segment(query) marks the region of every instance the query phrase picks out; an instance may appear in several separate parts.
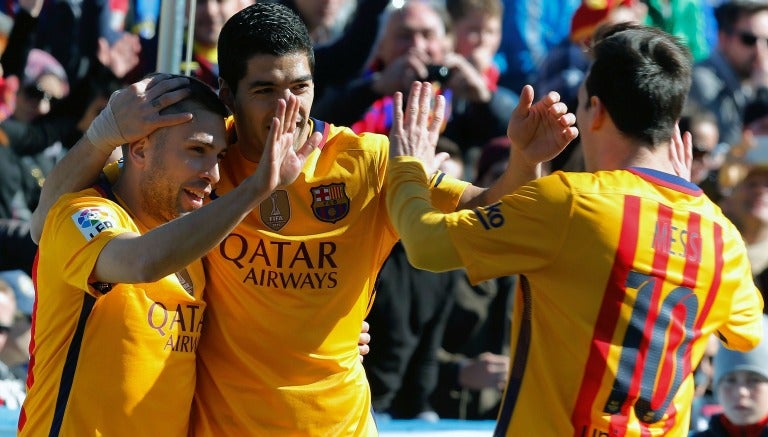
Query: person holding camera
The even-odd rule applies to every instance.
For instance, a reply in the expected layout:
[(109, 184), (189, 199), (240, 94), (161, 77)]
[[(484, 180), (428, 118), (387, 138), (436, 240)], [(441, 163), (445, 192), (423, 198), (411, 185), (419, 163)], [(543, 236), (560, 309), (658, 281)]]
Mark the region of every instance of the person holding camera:
[(443, 135), (459, 144), (463, 151), (505, 134), (508, 116), (517, 104), (517, 95), (509, 90), (500, 91), (489, 85), (484, 74), (465, 57), (453, 51), (453, 39), (448, 32), (450, 19), (445, 8), (440, 2), (410, 0), (399, 9), (390, 5), (384, 13), (382, 31), (372, 51), (369, 69), (357, 80), (328, 92), (313, 108), (313, 115), (329, 120), (335, 124), (350, 125), (356, 133), (369, 132), (387, 134), (391, 128), (392, 96), (396, 91), (406, 91), (414, 80), (429, 81), (447, 101)]

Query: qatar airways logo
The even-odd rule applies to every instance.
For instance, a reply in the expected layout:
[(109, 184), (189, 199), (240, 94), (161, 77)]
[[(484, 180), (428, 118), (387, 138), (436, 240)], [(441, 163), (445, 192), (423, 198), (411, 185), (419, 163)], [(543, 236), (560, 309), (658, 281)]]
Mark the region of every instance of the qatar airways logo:
[(338, 265), (335, 258), (337, 247), (334, 241), (314, 241), (310, 242), (294, 241), (271, 241), (260, 239), (250, 241), (240, 234), (232, 233), (219, 246), (219, 252), (222, 257), (237, 268), (243, 275), (241, 279), (244, 284), (281, 289), (299, 289), (312, 290), (337, 288), (338, 283)]
[(203, 317), (204, 309), (201, 305), (192, 303), (169, 306), (161, 302), (154, 302), (149, 307), (147, 315), (147, 325), (165, 339), (163, 349), (178, 352), (196, 352), (203, 324)]

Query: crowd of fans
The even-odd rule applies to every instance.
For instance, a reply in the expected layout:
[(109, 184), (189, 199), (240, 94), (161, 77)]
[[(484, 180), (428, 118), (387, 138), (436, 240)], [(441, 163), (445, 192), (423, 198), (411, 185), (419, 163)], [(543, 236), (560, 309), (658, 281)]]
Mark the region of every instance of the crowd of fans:
[[(538, 96), (554, 89), (575, 112), (577, 89), (591, 63), (585, 49), (600, 25), (625, 21), (645, 22), (682, 38), (695, 60), (694, 80), (680, 128), (693, 134), (693, 182), (701, 186), (739, 228), (747, 245), (755, 279), (765, 298), (768, 287), (768, 0), (610, 0), (600, 1), (448, 0), (423, 1), (355, 0), (276, 0), (299, 12), (316, 44), (315, 103), (312, 116), (362, 132), (387, 133), (392, 123), (392, 95), (418, 79), (432, 81), (449, 104), (441, 144), (452, 156), (443, 170), (483, 186), (502, 172), (510, 154), (504, 131), (522, 85), (532, 84)], [(0, 64), (3, 73), (0, 84), (0, 408), (18, 409), (23, 400), (27, 346), (34, 301), (32, 278), (36, 247), (29, 237), (29, 220), (47, 173), (82, 134), (115, 89), (155, 70), (160, 1), (124, 0), (91, 0), (73, 1), (19, 0), (0, 3)], [(396, 247), (381, 273), (371, 313), (372, 351), (364, 360), (371, 384), (374, 408), (379, 417), (494, 419), (507, 378), (509, 321), (517, 278), (509, 277), (472, 285), (461, 271), (437, 274), (418, 271), (409, 265), (402, 250)], [(768, 427), (768, 360), (764, 350), (754, 357), (714, 348), (700, 368), (692, 430), (730, 436), (740, 427)], [(215, 89), (218, 84), (216, 40), (225, 21), (253, 0), (196, 0), (192, 65), (183, 66)], [(549, 165), (548, 171), (584, 169), (577, 139)], [(756, 398), (755, 414), (738, 416), (732, 404), (740, 396)]]

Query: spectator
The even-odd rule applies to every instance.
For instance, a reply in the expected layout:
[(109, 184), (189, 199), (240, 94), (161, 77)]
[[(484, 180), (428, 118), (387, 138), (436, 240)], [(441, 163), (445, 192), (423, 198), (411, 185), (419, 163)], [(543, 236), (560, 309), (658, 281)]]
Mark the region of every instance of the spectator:
[[(462, 279), (467, 285), (458, 287), (454, 304), (449, 314), (438, 359), (440, 369), (438, 386), (432, 396), (432, 404), (437, 414), (442, 418), (490, 420), (497, 417), (509, 366), (509, 330), (516, 277), (510, 276), (493, 279), (470, 287), (468, 278), (463, 273)], [(484, 145), (478, 161), (475, 182), (476, 186), (486, 187), (499, 178), (507, 168), (511, 146), (508, 137), (499, 137)]]
[[(446, 3), (453, 27), (454, 52), (470, 62), (474, 68), (483, 75), (487, 88), (495, 95), (494, 100), (498, 102), (506, 102), (510, 105), (517, 105), (518, 97), (514, 91), (499, 85), (499, 71), (494, 61), (494, 55), (498, 51), (502, 34), (501, 26), (503, 10), (501, 0), (448, 0)], [(482, 143), (477, 143), (476, 135), (470, 135), (452, 130), (446, 130), (445, 135), (451, 137), (465, 152), (465, 157), (471, 166), (471, 159), (476, 150), (467, 150), (471, 147), (477, 150)], [(458, 113), (462, 112), (459, 107), (454, 106), (453, 110)], [(462, 104), (462, 100), (457, 100), (456, 105)]]
[(685, 110), (679, 121), (680, 132), (690, 132), (693, 142), (691, 176), (691, 181), (701, 187), (708, 196), (716, 203), (720, 201), (721, 195), (717, 179), (717, 175), (724, 158), (724, 152), (719, 147), (719, 131), (716, 116), (709, 112), (689, 105)]
[(732, 220), (739, 230), (746, 245), (756, 284), (763, 294), (764, 299), (768, 299), (768, 210), (765, 205), (768, 194), (768, 89), (760, 88), (756, 98), (747, 104), (744, 115), (744, 129), (741, 142), (730, 149), (720, 170), (718, 181), (722, 190), (726, 195), (721, 201), (721, 205), (726, 215)]
[(486, 84), (490, 90), (495, 91), (498, 87), (499, 71), (494, 62), (494, 56), (499, 47), (502, 33), (501, 24), (503, 7), (500, 0), (448, 0), (446, 4), (453, 26), (454, 51), (469, 61), (485, 78)]
[(716, 48), (707, 59), (696, 64), (693, 73), (693, 80), (689, 96), (690, 103), (697, 105), (717, 115), (721, 141), (732, 146), (740, 141), (742, 130), (742, 118), (745, 106), (754, 96), (757, 88), (768, 85), (768, 3), (761, 1), (739, 0), (730, 0), (716, 7), (715, 14), (718, 25), (718, 43)]
[(451, 51), (452, 40), (447, 32), (447, 12), (437, 2), (410, 0), (399, 9), (391, 7), (387, 12), (381, 34), (373, 50), (370, 70), (362, 77), (339, 89), (333, 98), (326, 98), (316, 112), (338, 124), (351, 123), (351, 128), (356, 132), (369, 132), (386, 134), (391, 126), (392, 94), (397, 91), (405, 91), (413, 80), (435, 81), (447, 98), (449, 110), (443, 135), (459, 144), (465, 151), (472, 146), (481, 144), (492, 136), (502, 135), (506, 128), (506, 120), (516, 101), (512, 95), (491, 91), (483, 74), (464, 57)]
[(92, 67), (99, 62), (97, 55), (100, 45), (112, 46), (116, 45), (124, 45), (131, 48), (123, 53), (137, 58), (140, 47), (137, 36), (124, 31), (124, 19), (128, 1), (123, 0), (46, 1), (41, 10), (36, 28), (35, 47), (42, 49), (51, 54), (63, 65), (72, 85), (87, 77)]
[(441, 347), (437, 354), (439, 365), (439, 382), (430, 402), (439, 417), (444, 418), (475, 420), (492, 420), (497, 417), (507, 379), (509, 366), (509, 330), (516, 277), (504, 277), (491, 280), (472, 286), (464, 273), (461, 279), (464, 285), (458, 288), (454, 303), (449, 314)]
[(325, 90), (329, 87), (344, 84), (358, 77), (363, 70), (376, 37), (380, 30), (380, 16), (391, 0), (359, 0), (354, 9), (354, 13), (341, 34), (336, 40), (330, 43), (315, 46), (315, 57), (316, 61), (314, 75), (316, 102), (323, 98)]
[[(538, 67), (537, 74), (532, 80), (537, 94), (542, 95), (552, 90), (559, 93), (563, 102), (571, 108), (577, 107), (578, 88), (586, 75), (591, 62), (588, 48), (595, 32), (601, 26), (624, 22), (640, 22), (646, 17), (647, 7), (643, 2), (636, 0), (610, 0), (602, 3), (584, 0), (571, 16), (570, 34), (545, 54)], [(578, 140), (566, 148), (563, 153), (554, 158), (550, 166), (552, 170), (563, 169), (580, 146)], [(580, 152), (573, 156), (574, 161), (579, 158)]]
[(62, 100), (69, 92), (69, 81), (63, 67), (53, 56), (39, 49), (33, 49), (29, 52), (20, 87), (20, 91), (17, 97), (15, 110), (13, 116), (16, 120), (28, 123), (43, 115), (49, 113), (51, 109), (51, 103), (56, 100)]
[(317, 46), (322, 46), (330, 43), (340, 36), (353, 12), (358, 0), (284, 0), (283, 4), (288, 7), (297, 12), (307, 27), (314, 45)]
[(370, 324), (373, 335), (371, 351), (363, 362), (371, 389), (372, 407), (377, 414), (400, 419), (420, 418), (430, 420), (438, 419), (429, 400), (438, 383), (438, 370), (437, 351), (442, 341), (448, 315), (459, 286), (468, 286), (461, 271), (435, 273), (416, 269), (409, 264), (402, 246), (396, 244), (379, 273), (376, 290), (376, 297), (366, 319)]
[[(4, 412), (13, 412), (12, 417), (17, 417), (26, 395), (24, 385), (24, 381), (20, 379), (12, 372), (7, 363), (0, 361), (0, 425), (9, 416)], [(14, 323), (17, 309), (14, 294), (12, 289), (0, 279), (0, 353), (4, 350), (9, 340), (10, 334), (14, 328)]]
[(714, 368), (713, 366), (714, 358), (720, 348), (720, 344), (716, 335), (711, 335), (701, 361), (694, 373), (695, 392), (692, 405), (691, 424), (691, 432), (703, 431), (709, 427), (709, 421), (714, 415), (722, 412), (722, 406), (718, 404), (716, 397), (713, 383), (714, 373)]
[(29, 347), (31, 322), (35, 296), (35, 290), (31, 278), (22, 271), (0, 272), (0, 281), (5, 281), (13, 291), (17, 310), (15, 319), (4, 346), (0, 351), (0, 361), (6, 364), (15, 376), (22, 381), (26, 380), (29, 361)]
[[(131, 69), (137, 59), (130, 56), (124, 57), (123, 45), (100, 45), (97, 54), (98, 62), (92, 64), (87, 77), (72, 84), (64, 68), (53, 56), (42, 50), (32, 48), (38, 23), (37, 15), (43, 4), (43, 0), (23, 0), (9, 38), (10, 44), (2, 56), (6, 84), (20, 79), (22, 85), (15, 100), (13, 116), (0, 122), (0, 154), (6, 156), (0, 163), (3, 168), (0, 178), (5, 181), (0, 187), (0, 270), (20, 270), (29, 275), (36, 248), (29, 236), (29, 217), (37, 202), (40, 186), (54, 163), (80, 136), (95, 115), (101, 108), (118, 81), (116, 74), (124, 74)], [(69, 95), (61, 101), (70, 89)]]
[(723, 413), (713, 416), (710, 420), (708, 429), (695, 434), (691, 437), (741, 437), (748, 436), (761, 437), (768, 434), (768, 315), (763, 315), (763, 341), (754, 349), (748, 352), (739, 352), (721, 348), (714, 357), (714, 379), (713, 383), (719, 403), (723, 406)]
[[(218, 69), (217, 48), (218, 36), (225, 22), (233, 15), (248, 5), (253, 4), (255, 0), (197, 0), (195, 4), (193, 50), (191, 70), (193, 76), (208, 84), (215, 89), (218, 89), (218, 79), (219, 73)], [(186, 66), (182, 65), (182, 71)]]
[[(65, 150), (60, 142), (55, 143), (32, 155), (21, 155), (12, 148), (7, 134), (3, 132), (4, 139), (0, 137), (0, 225), (0, 270), (13, 270), (18, 275), (31, 273), (36, 246), (29, 237), (29, 221), (40, 194), (40, 188), (47, 173)], [(50, 112), (51, 100), (63, 98), (68, 91), (68, 83), (64, 69), (50, 54), (34, 48), (30, 53), (24, 72), (12, 117), (16, 121), (27, 124)], [(19, 280), (12, 280), (10, 284), (17, 284)]]
[[(366, 319), (375, 333), (375, 345), (364, 363), (371, 390), (373, 408), (379, 417), (405, 418), (417, 418), (433, 421), (438, 419), (430, 400), (438, 384), (438, 350), (443, 340), (447, 317), (452, 307), (456, 295), (470, 288), (462, 271), (435, 273), (417, 269), (410, 265), (401, 244), (395, 244), (378, 275), (376, 289), (376, 298)], [(440, 170), (455, 178), (461, 178), (464, 173), (461, 151), (454, 142), (440, 137), (436, 150), (450, 155), (441, 165)]]
[(538, 67), (549, 51), (567, 37), (569, 30), (568, 23), (565, 17), (570, 17), (579, 5), (580, 0), (504, 0), (504, 11), (502, 40), (498, 56), (503, 64), (502, 73), (500, 83), (507, 88), (517, 91), (527, 84), (533, 83), (538, 75)]

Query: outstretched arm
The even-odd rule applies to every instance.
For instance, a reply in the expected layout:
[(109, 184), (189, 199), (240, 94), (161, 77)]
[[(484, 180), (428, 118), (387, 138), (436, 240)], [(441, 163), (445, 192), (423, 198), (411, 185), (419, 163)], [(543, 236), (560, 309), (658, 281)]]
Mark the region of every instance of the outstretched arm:
[(161, 76), (143, 80), (113, 94), (110, 98), (109, 102), (92, 124), (88, 131), (53, 169), (44, 183), (38, 205), (32, 216), (31, 236), (35, 243), (39, 241), (45, 219), (51, 207), (61, 195), (83, 189), (91, 185), (96, 180), (106, 161), (116, 147), (143, 138), (158, 128), (186, 122), (191, 119), (191, 114), (179, 114), (159, 115), (160, 110), (183, 99), (188, 94), (187, 79), (177, 78), (163, 80)]
[[(575, 117), (561, 101), (559, 94), (552, 92), (534, 104), (533, 87), (527, 86), (522, 90), (520, 102), (510, 117), (507, 133), (512, 145), (512, 149), (509, 164), (503, 175), (490, 188), (482, 188), (471, 185), (467, 187), (462, 195), (457, 209), (468, 209), (492, 203), (526, 183), (540, 176), (540, 163), (555, 158), (578, 134), (578, 130), (574, 127)], [(432, 88), (429, 83), (414, 82), (411, 88), (406, 113), (402, 112), (402, 93), (395, 93), (395, 120), (399, 114), (403, 116), (402, 122), (390, 131), (390, 157), (412, 156), (421, 160), (429, 176), (448, 156), (434, 153), (440, 126), (443, 117), (445, 101), (441, 96), (437, 96), (435, 108), (431, 111)]]
[(232, 191), (195, 211), (158, 227), (142, 235), (130, 233), (122, 234), (106, 244), (99, 256), (93, 274), (98, 281), (110, 283), (131, 283), (156, 281), (185, 267), (214, 248), (256, 207), (276, 189), (290, 184), (298, 177), (308, 156), (316, 149), (323, 136), (319, 133), (313, 133), (299, 150), (294, 151), (294, 142), (299, 103), (295, 96), (291, 95), (287, 101), (279, 100), (275, 116), (272, 120), (271, 127), (257, 170)]

